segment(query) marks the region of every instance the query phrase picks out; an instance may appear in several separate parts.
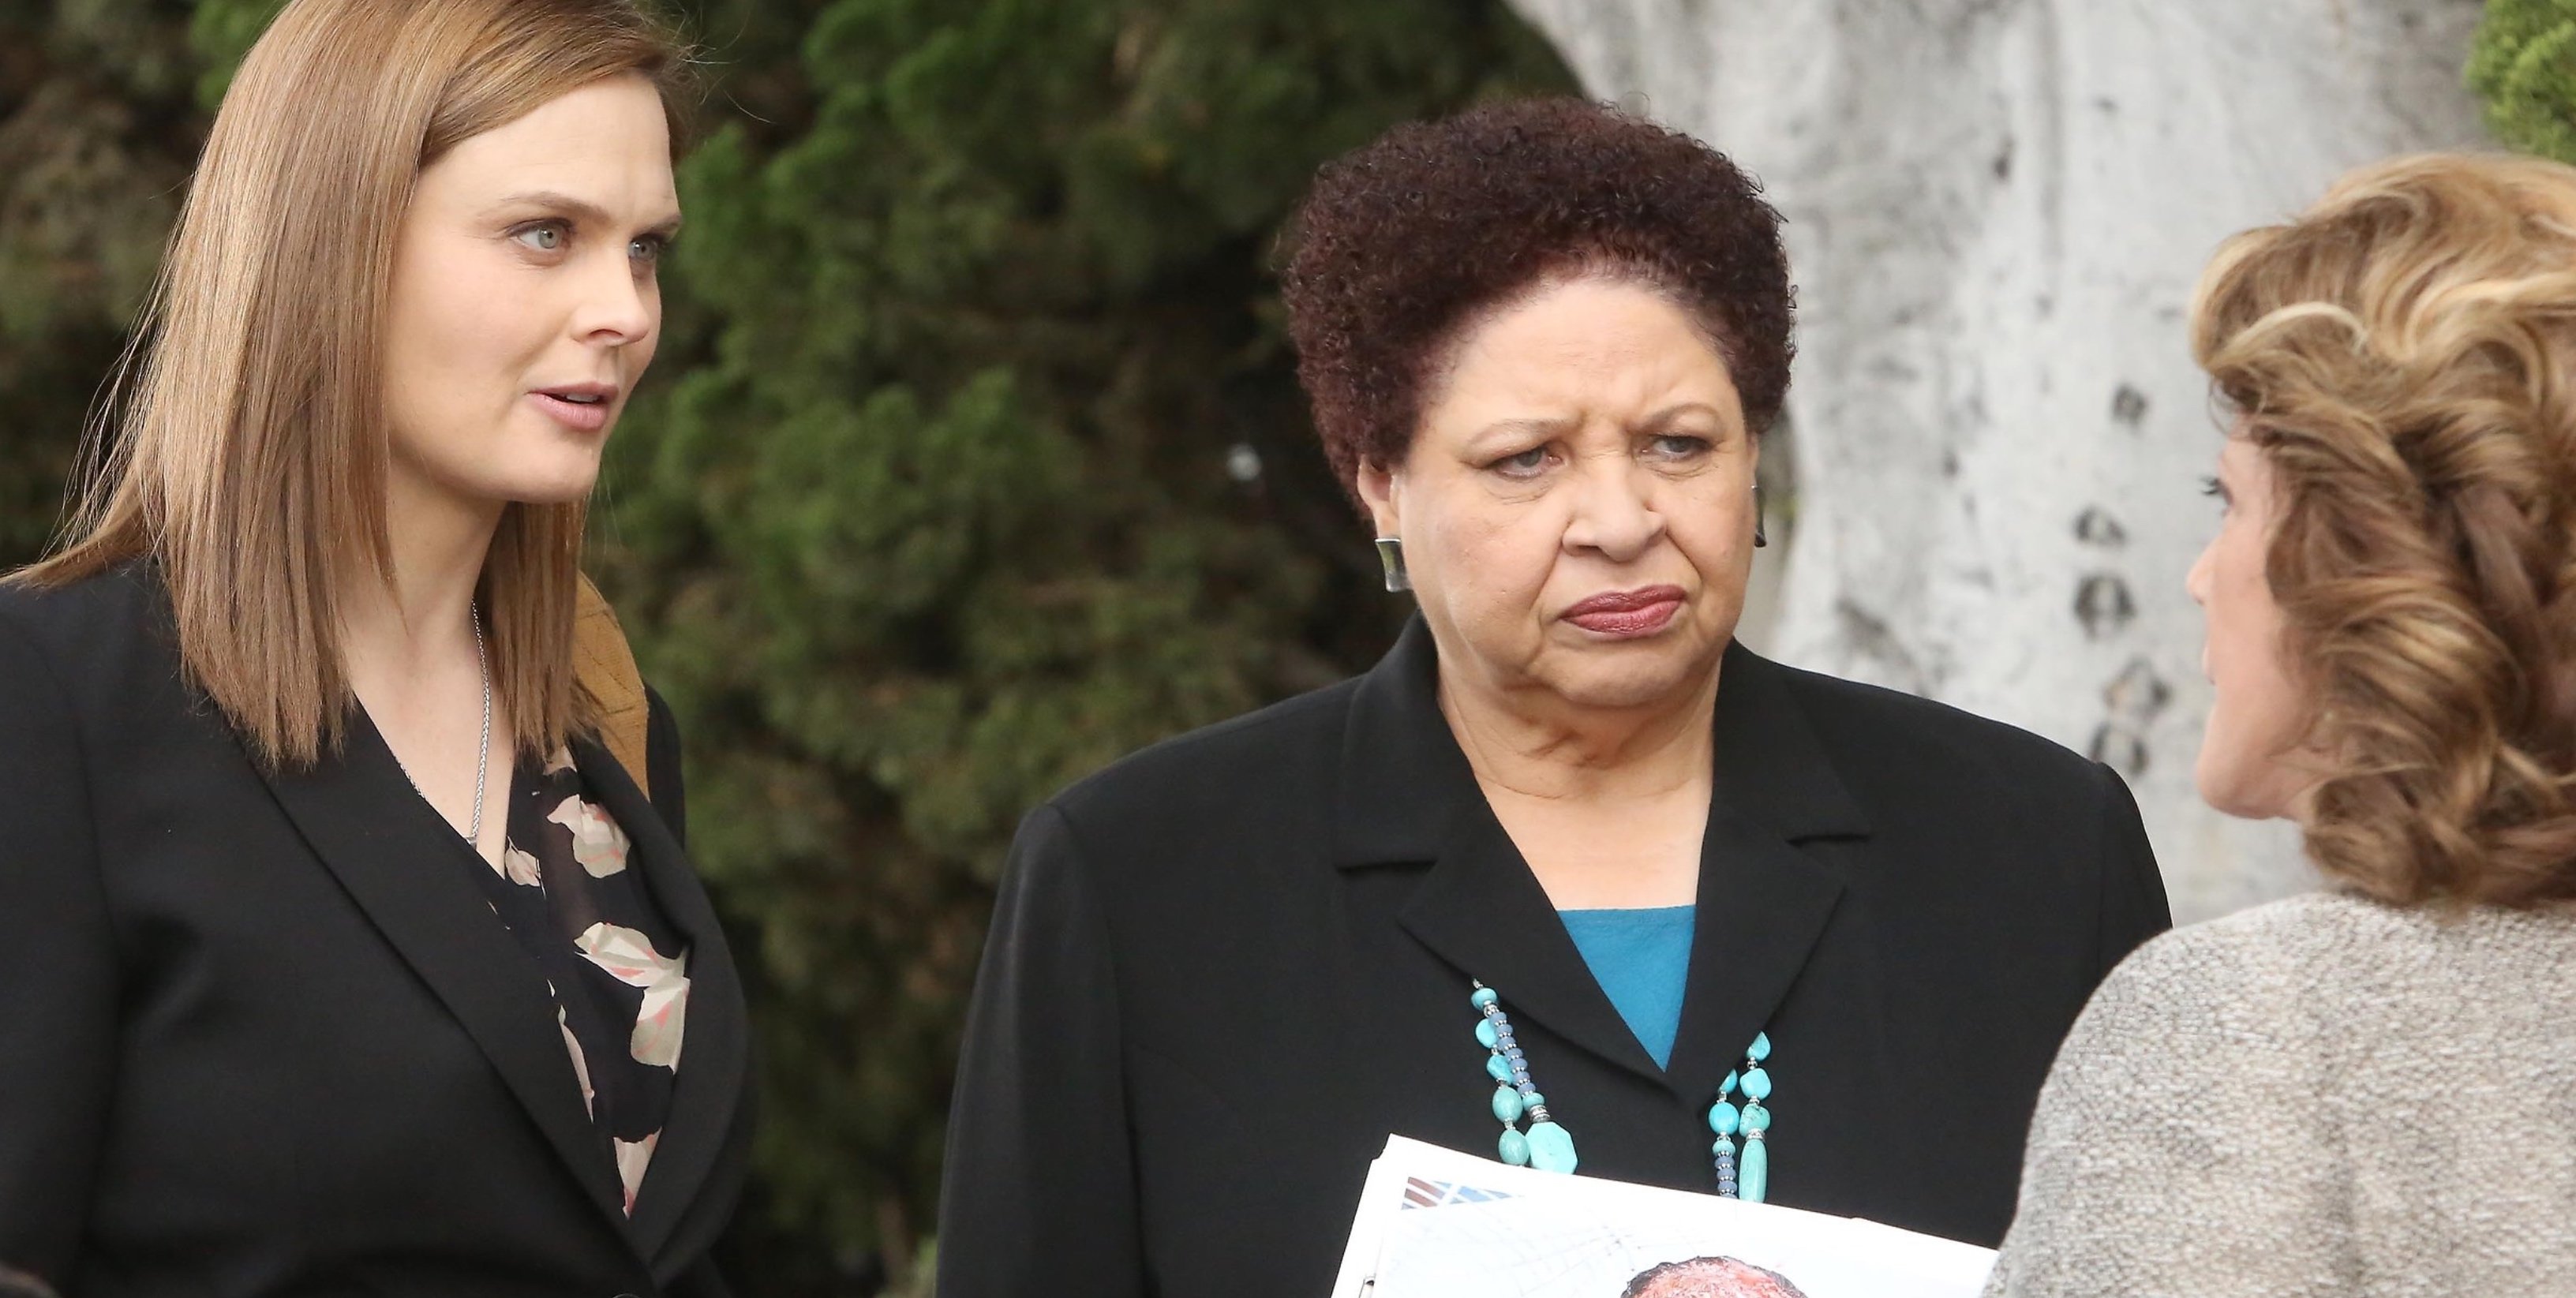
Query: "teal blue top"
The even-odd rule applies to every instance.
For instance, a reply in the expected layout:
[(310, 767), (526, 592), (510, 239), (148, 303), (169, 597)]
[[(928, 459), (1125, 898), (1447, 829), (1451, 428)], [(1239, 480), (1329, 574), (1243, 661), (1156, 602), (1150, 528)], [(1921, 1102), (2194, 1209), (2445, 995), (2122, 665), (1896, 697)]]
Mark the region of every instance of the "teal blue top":
[(1600, 986), (1659, 1068), (1667, 1066), (1678, 1030), (1695, 926), (1694, 906), (1658, 908), (1574, 910), (1559, 911), (1568, 932)]

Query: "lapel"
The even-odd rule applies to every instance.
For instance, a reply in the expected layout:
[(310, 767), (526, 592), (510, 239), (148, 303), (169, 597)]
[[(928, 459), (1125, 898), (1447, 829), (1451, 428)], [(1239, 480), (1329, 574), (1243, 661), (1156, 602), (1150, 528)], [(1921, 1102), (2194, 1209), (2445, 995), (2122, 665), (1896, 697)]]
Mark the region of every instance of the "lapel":
[(1335, 860), (1343, 869), (1428, 860), (1432, 867), (1398, 916), (1403, 928), (1459, 971), (1462, 1007), (1469, 976), (1495, 987), (1516, 1019), (1527, 1018), (1600, 1058), (1694, 1100), (1708, 1094), (1769, 1020), (1821, 937), (1843, 883), (1794, 844), (1811, 838), (1867, 835), (1869, 826), (1789, 692), (1788, 671), (1735, 645), (1725, 655), (1713, 726), (1716, 755), (1711, 806), (1702, 847), (1696, 925), (1681, 1026), (1668, 1070), (1657, 1067), (1600, 988), (1542, 889), (1487, 804), (1437, 705), (1437, 653), (1418, 615), (1354, 693), (1336, 807)]
[(495, 916), (465, 871), (487, 867), (412, 789), (364, 710), (351, 708), (342, 751), (303, 771), (262, 772), (274, 795), (304, 839), (389, 943), (461, 1024), (600, 1210), (623, 1228), (623, 1191), (586, 1111), (543, 976)]
[[(1662, 1074), (1596, 981), (1540, 885), (1495, 817), (1479, 798), (1475, 807), (1462, 809), (1458, 824), (1440, 848), (1431, 870), (1398, 918), (1409, 932), (1461, 971), (1457, 1003), (1467, 1006), (1468, 976), (1494, 987), (1515, 1022), (1534, 1022), (1601, 1059), (1653, 1080)], [(1462, 1030), (1473, 1018), (1462, 1012)]]
[(639, 1250), (650, 1260), (665, 1246), (720, 1160), (742, 1103), (748, 1056), (747, 1026), (738, 974), (712, 906), (683, 849), (625, 768), (597, 743), (576, 739), (571, 748), (588, 790), (627, 833), (631, 862), (637, 862), (654, 900), (688, 946), (689, 1005), (671, 1112), (639, 1192), (631, 1222)]
[(1344, 868), (1430, 861), (1430, 869), (1397, 916), (1400, 926), (1460, 972), (1456, 991), (1464, 1024), (1471, 977), (1494, 987), (1516, 1022), (1533, 1022), (1599, 1058), (1653, 1079), (1661, 1074), (1594, 979), (1544, 891), (1488, 805), (1437, 703), (1437, 652), (1420, 616), (1411, 618), (1392, 651), (1359, 683), (1346, 730), (1335, 826), (1335, 860)]
[(1712, 1095), (1723, 1074), (1741, 1065), (1747, 1047), (1767, 1026), (1821, 937), (1844, 884), (1835, 872), (1796, 845), (1813, 839), (1866, 837), (1870, 822), (1837, 776), (1828, 753), (1791, 692), (1791, 671), (1732, 644), (1724, 657), (1713, 723), (1714, 774), (1711, 807), (1703, 840), (1695, 931), (1679, 1032), (1665, 1079), (1679, 1097), (1696, 1100)]

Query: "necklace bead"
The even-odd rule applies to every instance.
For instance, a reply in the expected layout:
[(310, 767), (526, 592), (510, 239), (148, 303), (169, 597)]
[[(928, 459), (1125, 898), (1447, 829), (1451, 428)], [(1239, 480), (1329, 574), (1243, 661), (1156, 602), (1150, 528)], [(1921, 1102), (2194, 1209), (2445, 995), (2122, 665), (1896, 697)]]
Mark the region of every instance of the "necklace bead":
[(1737, 1197), (1749, 1202), (1762, 1202), (1767, 1195), (1768, 1167), (1767, 1145), (1757, 1132), (1748, 1136), (1743, 1153), (1738, 1177), (1739, 1187)]
[(1576, 1170), (1578, 1160), (1571, 1136), (1560, 1124), (1550, 1121), (1532, 1123), (1527, 1133), (1530, 1165), (1542, 1171), (1570, 1174)]

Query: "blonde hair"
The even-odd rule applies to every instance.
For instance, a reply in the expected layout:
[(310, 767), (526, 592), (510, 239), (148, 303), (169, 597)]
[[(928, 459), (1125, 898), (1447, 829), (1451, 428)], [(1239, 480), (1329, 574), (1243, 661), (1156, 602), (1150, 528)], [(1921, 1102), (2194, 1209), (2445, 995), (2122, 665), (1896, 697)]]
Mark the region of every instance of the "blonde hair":
[(2332, 878), (2387, 901), (2538, 905), (2576, 899), (2576, 168), (2528, 157), (2440, 154), (2400, 158), (2353, 172), (2296, 221), (2237, 235), (2205, 272), (2194, 311), (2194, 349), (2274, 472), (2279, 506), (2266, 568), (2308, 696), (2311, 742), (2333, 765), (2317, 791), (2307, 835), (2309, 853)]
[[(338, 745), (351, 696), (338, 648), (338, 595), (354, 581), (392, 577), (385, 502), (388, 441), (378, 367), (396, 239), (420, 172), (462, 141), (513, 121), (565, 92), (624, 73), (655, 81), (677, 133), (686, 52), (670, 31), (629, 0), (293, 0), (251, 50), (223, 101), (158, 278), (90, 434), (85, 480), (58, 551), (10, 579), (59, 586), (138, 560), (152, 563), (170, 596), (184, 668), (268, 765), (308, 765)], [(572, 643), (585, 503), (509, 506), (492, 541), (479, 589), (496, 681), (522, 751), (550, 751), (593, 718), (573, 676)]]

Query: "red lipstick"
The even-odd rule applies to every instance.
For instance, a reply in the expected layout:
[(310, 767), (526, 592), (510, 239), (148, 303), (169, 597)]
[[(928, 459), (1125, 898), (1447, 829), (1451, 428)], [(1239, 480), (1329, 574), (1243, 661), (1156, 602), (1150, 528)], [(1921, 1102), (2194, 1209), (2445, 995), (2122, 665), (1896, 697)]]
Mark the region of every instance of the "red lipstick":
[(1624, 591), (1605, 592), (1574, 604), (1561, 615), (1563, 619), (1595, 634), (1618, 639), (1640, 638), (1660, 632), (1676, 617), (1687, 595), (1677, 586), (1659, 585)]

